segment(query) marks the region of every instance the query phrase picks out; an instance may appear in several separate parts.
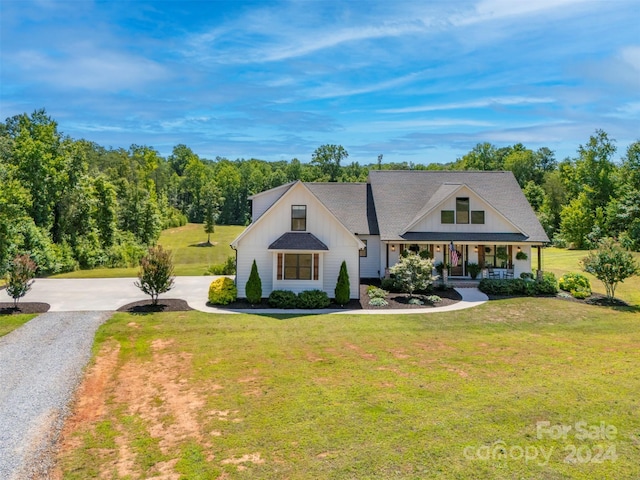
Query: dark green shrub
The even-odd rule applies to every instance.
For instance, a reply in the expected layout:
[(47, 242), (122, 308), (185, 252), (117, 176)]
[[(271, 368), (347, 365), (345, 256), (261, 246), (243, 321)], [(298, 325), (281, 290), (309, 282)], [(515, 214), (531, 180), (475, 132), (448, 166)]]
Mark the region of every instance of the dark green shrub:
[(489, 295), (503, 295), (507, 296), (512, 295), (521, 295), (532, 296), (536, 294), (536, 287), (535, 282), (522, 279), (482, 279), (479, 284), (478, 288), (483, 292)]
[(237, 297), (237, 288), (233, 280), (228, 277), (220, 277), (210, 284), (208, 297), (209, 303), (216, 305), (226, 305), (235, 301)]
[(572, 293), (570, 294), (576, 298), (583, 299), (591, 295), (591, 288), (589, 280), (586, 276), (578, 273), (566, 273), (559, 279), (559, 288), (563, 290)]
[(251, 270), (250, 275), (245, 287), (245, 292), (247, 300), (251, 303), (254, 304), (260, 303), (262, 296), (262, 286), (255, 259), (254, 259)]
[(318, 290), (306, 290), (298, 294), (297, 303), (298, 308), (307, 309), (314, 309), (325, 308), (330, 305), (330, 300), (328, 296), (324, 291)]
[(392, 277), (387, 278), (383, 278), (381, 281), (381, 285), (382, 289), (389, 291), (389, 292), (400, 293), (402, 287), (399, 283), (396, 278), (392, 276)]
[(271, 307), (276, 308), (297, 308), (297, 297), (295, 293), (291, 291), (285, 290), (273, 290), (268, 298), (268, 303)]
[(346, 262), (344, 260), (341, 265), (339, 274), (334, 292), (335, 298), (336, 303), (340, 305), (344, 305), (348, 303), (350, 299), (350, 283), (347, 268)]
[(541, 295), (555, 295), (558, 291), (558, 283), (555, 276), (552, 272), (544, 272), (542, 279), (534, 281), (536, 294)]
[(528, 255), (526, 253), (522, 251), (518, 251), (516, 254), (516, 259), (519, 260), (526, 260), (528, 259)]
[(432, 259), (432, 256), (429, 250), (421, 250), (418, 254), (421, 258), (426, 259)]
[(530, 272), (523, 272), (520, 274), (520, 278), (525, 280), (529, 279), (533, 279), (534, 277), (534, 275)]

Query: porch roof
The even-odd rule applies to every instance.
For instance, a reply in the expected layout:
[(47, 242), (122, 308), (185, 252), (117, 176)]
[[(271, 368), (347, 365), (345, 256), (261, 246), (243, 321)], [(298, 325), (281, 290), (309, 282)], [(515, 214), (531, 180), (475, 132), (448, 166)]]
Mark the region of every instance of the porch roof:
[(328, 251), (329, 249), (325, 244), (312, 234), (307, 232), (289, 232), (284, 234), (272, 243), (268, 248), (270, 250), (302, 250), (317, 251), (321, 250)]
[(457, 232), (407, 232), (400, 236), (403, 240), (417, 242), (417, 241), (438, 242), (473, 242), (481, 244), (490, 242), (503, 243), (527, 243), (529, 238), (523, 234), (519, 233), (489, 233)]

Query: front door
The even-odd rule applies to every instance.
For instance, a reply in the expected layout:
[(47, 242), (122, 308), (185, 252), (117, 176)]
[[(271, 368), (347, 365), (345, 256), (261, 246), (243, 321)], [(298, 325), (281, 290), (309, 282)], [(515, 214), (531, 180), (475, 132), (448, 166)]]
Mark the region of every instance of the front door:
[(454, 244), (452, 251), (450, 243), (448, 254), (449, 254), (448, 261), (451, 265), (450, 276), (464, 276), (464, 251), (465, 247), (464, 245)]

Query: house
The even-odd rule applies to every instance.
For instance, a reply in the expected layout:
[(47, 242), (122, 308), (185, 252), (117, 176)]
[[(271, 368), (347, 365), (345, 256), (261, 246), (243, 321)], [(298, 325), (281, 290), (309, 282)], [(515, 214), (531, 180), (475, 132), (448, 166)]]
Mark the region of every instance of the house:
[(435, 262), (452, 263), (449, 277), (468, 277), (467, 264), (473, 263), (505, 273), (510, 269), (516, 278), (523, 272), (532, 272), (532, 266), (541, 271), (541, 246), (549, 240), (512, 173), (500, 171), (371, 171), (367, 183), (289, 183), (252, 196), (252, 223), (231, 244), (237, 255), (237, 284), (239, 297), (243, 297), (253, 261), (257, 264), (265, 297), (275, 288), (298, 292), (310, 289), (321, 289), (332, 298), (341, 263), (346, 262), (351, 282), (351, 298), (359, 298), (358, 278), (383, 278), (398, 260), (402, 251), (428, 251)]

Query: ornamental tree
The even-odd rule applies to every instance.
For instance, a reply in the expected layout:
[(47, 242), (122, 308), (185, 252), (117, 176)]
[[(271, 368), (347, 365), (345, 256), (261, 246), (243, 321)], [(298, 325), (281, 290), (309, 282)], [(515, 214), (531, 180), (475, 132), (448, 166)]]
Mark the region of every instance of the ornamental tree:
[(591, 252), (581, 261), (583, 270), (592, 274), (604, 284), (606, 290), (606, 294), (609, 300), (613, 300), (617, 284), (632, 276), (636, 275), (640, 273), (640, 269), (636, 263), (632, 254), (624, 250), (615, 243), (613, 239), (609, 238), (605, 238), (600, 242), (598, 250)]
[(12, 297), (14, 301), (14, 308), (17, 308), (18, 301), (22, 297), (30, 290), (33, 283), (36, 270), (36, 265), (28, 255), (18, 255), (12, 261), (7, 272), (6, 279), (7, 283), (6, 288), (8, 295)]
[(145, 293), (151, 296), (153, 305), (157, 304), (159, 294), (169, 291), (173, 286), (174, 282), (173, 273), (174, 267), (173, 267), (171, 251), (163, 249), (161, 245), (155, 247), (150, 247), (146, 256), (141, 259), (140, 264), (140, 270), (138, 274), (139, 281), (134, 284)]
[(249, 277), (245, 287), (245, 292), (247, 300), (252, 304), (256, 304), (260, 303), (262, 296), (262, 285), (257, 266), (255, 259), (254, 259)]
[(346, 263), (344, 260), (341, 265), (337, 282), (334, 292), (335, 298), (336, 303), (340, 305), (344, 305), (348, 303), (350, 299), (350, 282)]
[(400, 258), (399, 262), (390, 269), (390, 273), (394, 275), (397, 283), (401, 286), (402, 290), (408, 293), (411, 298), (414, 291), (427, 289), (433, 282), (435, 278), (432, 274), (433, 267), (433, 263), (431, 259), (422, 258), (418, 255), (414, 254), (410, 254)]

